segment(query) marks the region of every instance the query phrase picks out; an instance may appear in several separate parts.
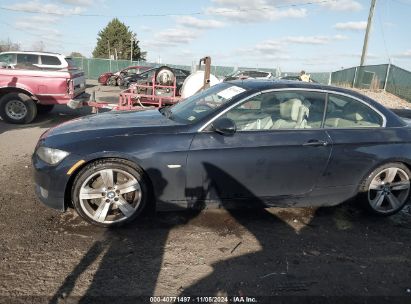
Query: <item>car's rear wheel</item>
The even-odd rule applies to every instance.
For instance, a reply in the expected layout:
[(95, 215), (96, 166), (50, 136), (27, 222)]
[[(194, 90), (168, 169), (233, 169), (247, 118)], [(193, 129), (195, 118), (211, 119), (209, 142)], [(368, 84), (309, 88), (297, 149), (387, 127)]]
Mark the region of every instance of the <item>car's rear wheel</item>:
[(6, 121), (10, 123), (21, 124), (25, 124), (29, 123), (33, 121), (37, 114), (37, 108), (35, 103), (31, 97), (23, 93), (9, 93), (0, 98), (0, 116)]
[(122, 160), (111, 159), (94, 162), (88, 165), (79, 172), (74, 181), (72, 191), (72, 198), (74, 206), (79, 215), (89, 222), (96, 225), (105, 227), (118, 226), (129, 222), (135, 219), (141, 213), (145, 206), (148, 196), (148, 188), (141, 171), (133, 166), (130, 162)]
[(396, 213), (402, 209), (409, 200), (410, 196), (410, 182), (411, 172), (406, 166), (400, 163), (389, 163), (378, 168), (369, 175), (361, 186), (362, 199), (368, 210), (375, 214), (383, 216), (388, 216)]

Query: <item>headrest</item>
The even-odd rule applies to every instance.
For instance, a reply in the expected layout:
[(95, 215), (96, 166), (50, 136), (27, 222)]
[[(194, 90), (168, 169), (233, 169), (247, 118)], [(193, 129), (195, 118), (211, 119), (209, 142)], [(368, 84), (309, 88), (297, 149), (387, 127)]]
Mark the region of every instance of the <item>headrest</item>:
[(361, 109), (362, 110), (356, 103), (348, 103), (344, 108), (343, 112), (346, 119), (354, 121), (360, 121), (364, 119), (364, 117), (361, 113)]
[(294, 121), (298, 120), (299, 111), (302, 104), (301, 100), (300, 100), (296, 98), (292, 98), (280, 104), (280, 113), (282, 118)]
[(362, 114), (358, 112), (353, 112), (355, 113), (350, 113), (346, 115), (345, 116), (346, 119), (351, 120), (356, 122), (364, 120), (364, 118)]

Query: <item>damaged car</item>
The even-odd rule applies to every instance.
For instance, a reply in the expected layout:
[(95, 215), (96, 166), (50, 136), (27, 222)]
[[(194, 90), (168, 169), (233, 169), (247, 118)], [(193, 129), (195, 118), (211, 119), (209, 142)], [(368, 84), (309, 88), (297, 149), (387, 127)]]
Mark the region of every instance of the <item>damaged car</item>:
[(168, 209), (172, 206), (179, 207), (202, 208), (213, 206), (225, 208), (240, 207), (252, 208), (279, 207), (332, 206), (353, 200), (376, 215), (389, 216), (401, 210), (410, 199), (411, 155), (411, 122), (404, 120), (377, 102), (354, 91), (336, 87), (300, 82), (261, 80), (239, 80), (220, 83), (190, 97), (171, 107), (145, 111), (111, 112), (93, 115), (66, 122), (45, 132), (40, 138), (32, 156), (36, 193), (43, 203), (50, 207), (63, 211), (72, 206), (83, 219), (93, 224), (105, 227), (120, 225), (135, 220), (145, 208)]

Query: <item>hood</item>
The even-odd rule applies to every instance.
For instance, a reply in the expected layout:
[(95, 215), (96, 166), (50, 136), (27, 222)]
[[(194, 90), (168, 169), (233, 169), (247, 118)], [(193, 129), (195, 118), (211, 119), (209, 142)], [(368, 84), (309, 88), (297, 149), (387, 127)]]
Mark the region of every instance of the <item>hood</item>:
[(66, 135), (81, 136), (81, 139), (106, 137), (120, 135), (130, 135), (174, 132), (173, 127), (181, 126), (181, 124), (169, 119), (164, 116), (157, 110), (137, 111), (115, 111), (92, 115), (68, 121), (50, 129), (43, 134), (42, 138), (46, 138), (55, 137), (59, 135)]

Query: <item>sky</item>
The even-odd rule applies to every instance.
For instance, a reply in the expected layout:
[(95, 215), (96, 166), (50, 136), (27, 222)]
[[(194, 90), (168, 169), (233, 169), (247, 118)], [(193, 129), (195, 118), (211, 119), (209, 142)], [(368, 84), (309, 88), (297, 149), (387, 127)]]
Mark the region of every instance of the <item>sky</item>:
[[(90, 58), (96, 44), (98, 32), (105, 27), (112, 18), (116, 17), (136, 33), (141, 49), (148, 52), (146, 61), (190, 65), (206, 55), (211, 56), (213, 65), (271, 68), (279, 68), (283, 71), (296, 72), (304, 69), (309, 72), (328, 72), (359, 65), (371, 0), (177, 0), (173, 1), (119, 0), (22, 0), (8, 1), (0, 0), (0, 41), (9, 40), (19, 43), (24, 50), (32, 50), (42, 43), (47, 51), (69, 54), (75, 50)], [(366, 64), (392, 63), (411, 71), (411, 28), (409, 20), (411, 16), (411, 0), (377, 0), (370, 36)]]

